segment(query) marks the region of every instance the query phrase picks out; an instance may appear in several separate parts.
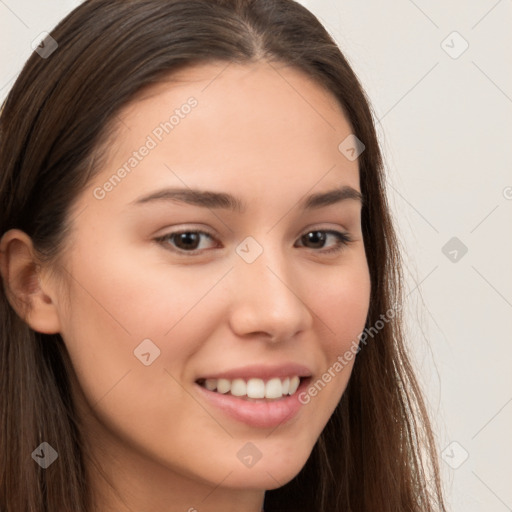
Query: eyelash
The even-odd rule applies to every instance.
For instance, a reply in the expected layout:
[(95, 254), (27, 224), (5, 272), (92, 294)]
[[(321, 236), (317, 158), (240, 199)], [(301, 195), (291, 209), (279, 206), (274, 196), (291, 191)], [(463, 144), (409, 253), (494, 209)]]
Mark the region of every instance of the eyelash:
[[(310, 233), (322, 233), (336, 236), (338, 240), (334, 247), (326, 250), (317, 250), (322, 254), (334, 254), (340, 252), (353, 241), (351, 237), (348, 233), (334, 230), (318, 229), (314, 230), (310, 230), (303, 234), (300, 238)], [(163, 245), (167, 245), (166, 249), (169, 247), (168, 240), (175, 236), (192, 233), (205, 235), (210, 238), (214, 239), (213, 235), (205, 231), (199, 230), (183, 230), (169, 233), (153, 239), (157, 242)], [(170, 247), (170, 250), (181, 255), (188, 255), (193, 256), (204, 251), (205, 250), (197, 249), (189, 251)]]

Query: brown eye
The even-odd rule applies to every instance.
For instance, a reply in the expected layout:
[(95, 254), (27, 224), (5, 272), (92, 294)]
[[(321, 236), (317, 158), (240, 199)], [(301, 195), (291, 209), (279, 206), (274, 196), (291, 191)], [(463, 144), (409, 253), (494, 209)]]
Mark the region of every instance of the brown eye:
[(175, 244), (178, 248), (188, 250), (193, 250), (198, 248), (200, 240), (198, 233), (192, 232), (187, 232), (185, 233), (181, 233), (172, 235), (171, 239), (173, 239)]
[(333, 236), (337, 240), (333, 247), (319, 252), (326, 253), (331, 253), (340, 251), (352, 241), (348, 233), (345, 233), (333, 230), (313, 230), (303, 235), (301, 238), (302, 243), (313, 249), (322, 249), (324, 246), (329, 236)]
[(305, 243), (313, 244), (313, 248), (322, 248), (327, 238), (326, 233), (322, 231), (312, 231), (302, 236), (302, 241)]
[[(340, 251), (352, 241), (349, 234), (333, 230), (313, 230), (301, 236), (300, 240), (304, 247), (315, 250), (322, 254), (336, 253)], [(180, 254), (195, 255), (204, 251), (208, 248), (200, 248), (202, 236), (214, 241), (213, 236), (205, 231), (194, 230), (182, 231), (184, 230), (166, 234), (155, 239), (166, 248), (171, 250)], [(326, 243), (332, 236), (336, 241), (329, 249), (323, 249)]]
[(187, 252), (191, 253), (200, 252), (202, 249), (198, 249), (202, 237), (206, 237), (212, 240), (214, 239), (209, 233), (202, 231), (196, 231), (190, 230), (188, 231), (182, 231), (170, 233), (154, 239), (158, 242), (164, 244), (177, 252)]

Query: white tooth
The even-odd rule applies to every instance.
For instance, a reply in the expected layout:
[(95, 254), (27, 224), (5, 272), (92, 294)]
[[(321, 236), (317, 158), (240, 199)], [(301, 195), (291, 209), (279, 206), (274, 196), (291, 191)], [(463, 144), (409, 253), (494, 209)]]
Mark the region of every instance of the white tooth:
[(244, 380), (242, 379), (234, 379), (231, 383), (231, 394), (234, 396), (243, 396), (247, 394), (247, 386)]
[(217, 387), (217, 379), (206, 379), (204, 384), (207, 390), (214, 391)]
[(282, 381), (282, 395), (287, 395), (289, 391), (290, 380), (288, 377)]
[(272, 378), (266, 383), (265, 388), (265, 397), (270, 399), (275, 398), (281, 398), (283, 394), (282, 389), (282, 384), (280, 378)]
[(249, 398), (253, 398), (257, 399), (265, 397), (265, 382), (261, 379), (256, 378), (252, 378), (248, 380), (246, 388), (246, 393)]
[(231, 389), (231, 381), (226, 379), (218, 379), (217, 384), (217, 391), (224, 394), (229, 392)]
[(297, 376), (295, 376), (291, 378), (290, 381), (289, 392), (288, 390), (289, 395), (293, 395), (296, 391), (299, 385), (300, 381), (299, 377)]

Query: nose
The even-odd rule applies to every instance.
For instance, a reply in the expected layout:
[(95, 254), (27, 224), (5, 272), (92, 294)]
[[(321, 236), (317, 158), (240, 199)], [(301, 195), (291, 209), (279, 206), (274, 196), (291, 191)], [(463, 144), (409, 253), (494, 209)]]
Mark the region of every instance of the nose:
[(290, 263), (286, 261), (284, 255), (279, 255), (277, 250), (272, 251), (266, 249), (253, 263), (247, 263), (243, 260), (238, 261), (232, 274), (231, 305), (230, 323), (233, 331), (240, 337), (259, 337), (268, 341), (279, 342), (290, 339), (311, 327), (313, 320), (313, 314), (298, 280)]

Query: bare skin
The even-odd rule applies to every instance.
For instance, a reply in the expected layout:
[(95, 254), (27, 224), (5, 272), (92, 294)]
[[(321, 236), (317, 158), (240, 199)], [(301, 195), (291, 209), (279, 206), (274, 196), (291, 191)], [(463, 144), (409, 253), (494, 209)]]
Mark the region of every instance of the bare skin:
[[(308, 366), (314, 383), (354, 342), (363, 329), (369, 306), (370, 281), (361, 228), (361, 202), (351, 198), (306, 212), (298, 205), (306, 196), (346, 186), (360, 191), (358, 163), (345, 158), (337, 147), (352, 131), (335, 98), (299, 71), (272, 62), (247, 65), (206, 64), (185, 70), (171, 80), (151, 87), (118, 115), (120, 124), (105, 164), (71, 209), (73, 229), (58, 267), (31, 269), (35, 257), (30, 238), (17, 229), (3, 235), (1, 272), (12, 296), (30, 301), (31, 309), (23, 318), (35, 331), (62, 334), (76, 373), (75, 394), (91, 456), (100, 464), (118, 493), (114, 493), (90, 465), (97, 511), (180, 512), (260, 512), (266, 491), (289, 482), (302, 468), (347, 385), (353, 360), (292, 418), (275, 428), (258, 428), (234, 419), (206, 400), (195, 382), (200, 376), (253, 364), (299, 363)], [(166, 187), (192, 188), (234, 194), (246, 204), (243, 212), (203, 207), (165, 199), (133, 204), (138, 198)], [(114, 186), (104, 185), (150, 137), (157, 143)], [(204, 230), (192, 255), (178, 237), (156, 242), (155, 238), (175, 232)], [(349, 234), (352, 241), (329, 254), (340, 243), (335, 235), (326, 233), (324, 244), (304, 239), (303, 235), (323, 229)], [(142, 363), (133, 352), (147, 338), (161, 351), (149, 366)], [(154, 130), (192, 96), (198, 102), (192, 109), (181, 108), (178, 122), (168, 134)], [(250, 468), (236, 454), (249, 441), (258, 448), (262, 458)], [(249, 264), (235, 249), (249, 236), (257, 243), (242, 247), (262, 253)]]

